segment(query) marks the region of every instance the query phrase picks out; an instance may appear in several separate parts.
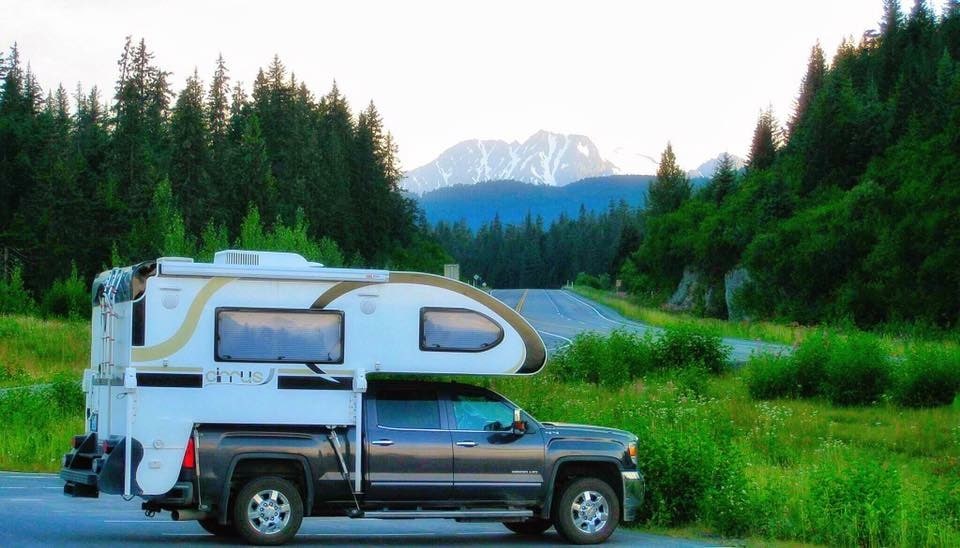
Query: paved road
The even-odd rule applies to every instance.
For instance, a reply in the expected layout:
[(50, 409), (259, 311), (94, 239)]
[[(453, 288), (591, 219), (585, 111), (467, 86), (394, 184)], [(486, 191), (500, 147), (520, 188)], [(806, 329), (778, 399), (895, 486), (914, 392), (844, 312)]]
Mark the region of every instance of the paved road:
[[(605, 333), (618, 329), (624, 329), (642, 334), (649, 331), (655, 334), (663, 331), (659, 328), (627, 319), (612, 309), (566, 290), (522, 289), (492, 290), (493, 295), (510, 306), (519, 309), (521, 313), (540, 333), (547, 347), (552, 351), (569, 342), (577, 334), (583, 331), (594, 331)], [(744, 363), (752, 352), (763, 350), (777, 352), (789, 352), (789, 347), (781, 345), (741, 339), (724, 338), (722, 342), (731, 347), (731, 359), (737, 363)]]
[[(165, 513), (147, 519), (139, 508), (139, 500), (126, 502), (118, 496), (104, 496), (98, 499), (75, 499), (62, 495), (62, 483), (55, 475), (0, 472), (0, 502), (5, 510), (0, 521), (0, 546), (62, 546), (118, 544), (155, 545), (174, 543), (191, 546), (229, 545), (206, 533), (194, 522), (175, 522)], [(498, 523), (460, 523), (450, 520), (410, 520), (396, 521), (338, 518), (307, 518), (293, 543), (351, 547), (392, 545), (415, 546), (461, 545), (484, 546), (499, 544), (514, 546), (542, 546), (558, 544), (562, 541), (553, 530), (538, 538), (525, 538), (511, 533)], [(647, 534), (620, 528), (604, 546), (654, 546), (670, 548), (704, 547), (704, 543)]]

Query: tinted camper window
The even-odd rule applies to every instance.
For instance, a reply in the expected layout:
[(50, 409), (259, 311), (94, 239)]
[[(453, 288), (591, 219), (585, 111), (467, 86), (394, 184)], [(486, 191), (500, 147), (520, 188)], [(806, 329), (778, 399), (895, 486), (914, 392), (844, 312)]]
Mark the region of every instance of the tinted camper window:
[(476, 352), (487, 350), (499, 344), (503, 337), (503, 329), (489, 317), (473, 310), (451, 308), (421, 308), (420, 345), (421, 350), (433, 351)]
[(270, 362), (325, 363), (343, 363), (343, 313), (338, 311), (239, 309), (219, 308), (217, 312), (217, 319), (215, 353), (217, 361)]

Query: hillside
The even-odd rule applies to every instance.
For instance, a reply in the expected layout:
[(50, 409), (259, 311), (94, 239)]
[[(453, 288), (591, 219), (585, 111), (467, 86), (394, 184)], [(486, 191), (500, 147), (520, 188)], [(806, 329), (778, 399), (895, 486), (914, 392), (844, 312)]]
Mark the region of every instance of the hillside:
[(603, 211), (612, 203), (622, 200), (632, 207), (643, 207), (647, 188), (654, 176), (615, 175), (585, 179), (561, 187), (525, 183), (513, 180), (488, 181), (481, 184), (458, 185), (430, 192), (420, 197), (418, 201), (431, 225), (441, 221), (456, 222), (464, 219), (470, 228), (475, 230), (498, 215), (503, 224), (520, 224), (528, 212), (534, 217), (541, 216), (548, 225), (562, 214), (572, 217), (577, 216), (582, 205), (589, 211)]

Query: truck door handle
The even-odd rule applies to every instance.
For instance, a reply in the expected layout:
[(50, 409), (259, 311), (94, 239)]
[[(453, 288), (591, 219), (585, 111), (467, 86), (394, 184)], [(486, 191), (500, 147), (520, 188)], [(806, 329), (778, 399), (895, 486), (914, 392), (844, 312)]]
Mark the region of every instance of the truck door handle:
[(375, 440), (371, 441), (372, 446), (373, 445), (380, 446), (390, 446), (394, 444), (395, 443), (391, 440), (387, 439), (381, 439), (379, 440)]
[(455, 445), (462, 447), (475, 447), (478, 443), (474, 441), (458, 441)]

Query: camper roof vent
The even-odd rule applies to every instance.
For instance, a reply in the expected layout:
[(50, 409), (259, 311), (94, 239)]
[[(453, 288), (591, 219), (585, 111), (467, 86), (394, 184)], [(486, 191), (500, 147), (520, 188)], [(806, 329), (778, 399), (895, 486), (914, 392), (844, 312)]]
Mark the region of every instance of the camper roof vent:
[(218, 251), (214, 257), (214, 264), (252, 266), (291, 267), (302, 267), (310, 265), (303, 257), (295, 253), (256, 251), (232, 250)]

